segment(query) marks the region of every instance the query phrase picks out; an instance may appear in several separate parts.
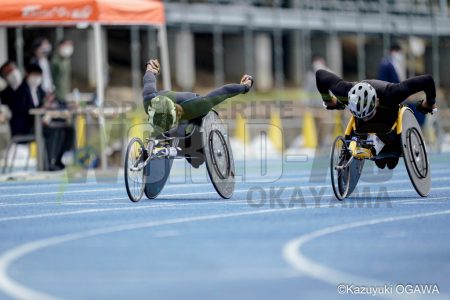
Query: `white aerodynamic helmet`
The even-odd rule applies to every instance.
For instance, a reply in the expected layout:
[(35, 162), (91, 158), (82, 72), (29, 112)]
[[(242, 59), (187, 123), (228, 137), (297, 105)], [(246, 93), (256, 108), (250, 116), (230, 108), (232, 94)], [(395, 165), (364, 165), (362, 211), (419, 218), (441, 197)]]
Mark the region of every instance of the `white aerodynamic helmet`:
[(375, 112), (377, 96), (375, 89), (368, 83), (364, 82), (360, 82), (351, 88), (348, 94), (348, 107), (354, 116), (358, 118), (369, 118), (373, 116)]

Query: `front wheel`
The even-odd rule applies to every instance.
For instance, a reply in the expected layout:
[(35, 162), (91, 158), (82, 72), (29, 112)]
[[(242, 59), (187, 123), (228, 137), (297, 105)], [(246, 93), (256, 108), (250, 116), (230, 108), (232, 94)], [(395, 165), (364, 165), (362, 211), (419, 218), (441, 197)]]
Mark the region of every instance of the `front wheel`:
[(330, 168), (331, 174), (331, 179), (333, 191), (335, 195), (338, 200), (342, 200), (348, 196), (349, 189), (350, 185), (350, 168), (346, 165), (351, 156), (349, 151), (345, 140), (342, 136), (338, 136), (335, 140), (331, 152)]
[(143, 143), (141, 139), (134, 137), (128, 144), (126, 154), (124, 170), (125, 184), (128, 196), (130, 200), (134, 202), (138, 202), (142, 198), (144, 191), (145, 184), (144, 179), (144, 165), (146, 158), (146, 151)]

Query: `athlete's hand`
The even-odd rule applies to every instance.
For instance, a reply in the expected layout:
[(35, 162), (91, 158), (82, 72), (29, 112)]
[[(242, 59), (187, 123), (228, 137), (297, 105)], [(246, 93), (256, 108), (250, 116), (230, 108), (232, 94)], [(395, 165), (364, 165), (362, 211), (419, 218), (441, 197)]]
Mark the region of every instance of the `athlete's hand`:
[(436, 111), (437, 113), (437, 108), (436, 104), (430, 105), (429, 105), (427, 101), (423, 100), (422, 100), (418, 102), (416, 106), (417, 111), (421, 112), (425, 114), (429, 113), (434, 114)]
[(241, 79), (240, 84), (245, 85), (246, 87), (246, 92), (248, 92), (253, 85), (254, 80), (253, 77), (247, 74), (245, 74)]
[(150, 72), (154, 74), (154, 75), (158, 75), (160, 72), (160, 65), (158, 60), (156, 59), (150, 59), (146, 64), (146, 72)]
[(326, 102), (323, 103), (324, 107), (328, 110), (341, 110), (345, 109), (345, 105), (339, 101), (338, 100), (335, 96), (332, 96), (330, 101)]

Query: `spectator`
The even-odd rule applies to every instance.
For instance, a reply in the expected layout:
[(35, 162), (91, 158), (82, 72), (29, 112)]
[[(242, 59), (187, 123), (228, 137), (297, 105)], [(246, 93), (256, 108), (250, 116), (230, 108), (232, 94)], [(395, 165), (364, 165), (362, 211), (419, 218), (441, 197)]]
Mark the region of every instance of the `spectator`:
[(74, 48), (72, 40), (62, 40), (58, 45), (57, 50), (53, 56), (51, 62), (51, 70), (54, 80), (55, 88), (55, 92), (56, 98), (60, 101), (65, 102), (67, 96), (70, 92), (71, 70), (71, 64), (70, 57), (72, 56)]
[(0, 149), (6, 149), (8, 144), (9, 138), (9, 130), (8, 121), (10, 120), (11, 116), (9, 109), (6, 105), (3, 105), (0, 100)]
[(32, 56), (29, 64), (38, 64), (42, 70), (42, 89), (47, 93), (53, 92), (54, 88), (53, 79), (51, 72), (50, 64), (48, 58), (50, 55), (52, 50), (52, 46), (47, 38), (38, 38), (33, 42), (32, 47)]
[[(401, 48), (398, 44), (393, 44), (390, 49), (390, 53), (388, 57), (382, 59), (379, 66), (379, 70), (378, 79), (381, 80), (393, 83), (399, 83), (406, 79), (405, 65), (405, 61), (403, 52)], [(406, 103), (413, 111), (416, 118), (420, 126), (423, 126), (425, 122), (425, 114), (422, 113), (416, 110), (415, 105), (416, 104)]]
[(393, 83), (398, 83), (401, 81), (406, 79), (403, 71), (404, 67), (404, 58), (403, 53), (401, 47), (397, 44), (391, 45), (389, 56), (382, 59), (379, 65), (378, 75), (378, 79), (381, 80)]
[[(33, 69), (28, 69), (26, 79), (22, 81), (22, 77), (14, 62), (8, 61), (0, 67), (0, 74), (8, 83), (7, 88), (0, 93), (0, 98), (4, 104), (8, 106), (11, 112), (12, 116), (10, 120), (10, 128), (12, 136), (23, 135), (29, 135), (33, 134), (34, 119), (29, 113), (29, 109), (41, 106), (45, 93), (39, 86), (38, 81), (41, 77), (41, 72), (38, 65), (39, 70)], [(31, 83), (34, 83), (35, 88), (30, 89)]]

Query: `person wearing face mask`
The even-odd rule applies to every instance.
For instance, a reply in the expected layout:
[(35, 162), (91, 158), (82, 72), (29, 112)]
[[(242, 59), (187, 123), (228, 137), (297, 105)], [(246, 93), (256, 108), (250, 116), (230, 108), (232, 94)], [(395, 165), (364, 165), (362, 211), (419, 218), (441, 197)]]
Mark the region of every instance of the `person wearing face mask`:
[(30, 64), (35, 64), (39, 65), (42, 70), (42, 89), (47, 93), (53, 92), (54, 88), (53, 78), (49, 61), (49, 57), (52, 51), (52, 46), (47, 38), (38, 38), (33, 42), (32, 47), (32, 56), (30, 60)]
[[(404, 54), (401, 47), (397, 44), (393, 44), (390, 49), (390, 52), (388, 57), (382, 59), (379, 66), (378, 79), (384, 81), (392, 83), (399, 83), (406, 79), (406, 63), (405, 59)], [(420, 126), (423, 126), (425, 122), (425, 114), (416, 109), (415, 103), (406, 103), (412, 110)]]
[(6, 61), (0, 68), (0, 76), (6, 81), (7, 85), (5, 89), (0, 92), (0, 98), (3, 104), (10, 107), (14, 100), (17, 96), (17, 91), (23, 80), (22, 75), (19, 69), (18, 69), (13, 61)]
[(16, 91), (22, 82), (23, 78), (22, 79), (22, 74), (13, 61), (6, 61), (0, 68), (0, 74), (2, 78), (6, 81), (8, 86), (11, 90)]
[(401, 47), (397, 44), (393, 44), (390, 48), (390, 52), (388, 57), (382, 58), (379, 65), (378, 74), (378, 79), (384, 81), (392, 83), (398, 83), (406, 77), (403, 70), (404, 69), (403, 54)]
[(10, 123), (12, 136), (17, 135), (30, 135), (34, 134), (34, 120), (33, 116), (29, 114), (29, 109), (38, 108), (42, 106), (46, 95), (41, 86), (42, 80), (42, 71), (39, 65), (33, 65), (31, 64), (26, 66), (26, 76), (14, 93), (13, 98), (8, 103), (12, 116)]
[[(20, 86), (17, 91), (18, 95), (16, 100), (17, 102), (12, 111), (15, 126), (11, 126), (11, 130), (16, 134), (34, 134), (34, 117), (29, 114), (29, 110), (35, 108), (44, 108), (48, 110), (58, 110), (61, 106), (52, 94), (48, 94), (42, 89), (43, 77), (43, 71), (38, 64), (29, 64), (26, 68), (26, 77)], [(54, 119), (43, 117), (43, 133), (45, 142), (46, 156), (47, 160), (46, 169), (50, 171), (54, 171), (63, 169), (64, 165), (61, 160), (64, 153), (72, 148), (73, 136), (74, 133), (73, 128), (68, 125), (65, 119)]]
[(71, 61), (70, 59), (73, 53), (74, 49), (73, 42), (70, 40), (63, 40), (58, 43), (57, 50), (53, 56), (51, 62), (51, 71), (54, 79), (55, 89), (55, 95), (58, 100), (65, 103), (67, 95), (70, 93), (71, 71)]

